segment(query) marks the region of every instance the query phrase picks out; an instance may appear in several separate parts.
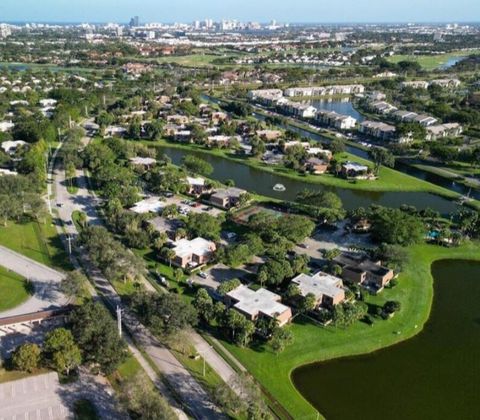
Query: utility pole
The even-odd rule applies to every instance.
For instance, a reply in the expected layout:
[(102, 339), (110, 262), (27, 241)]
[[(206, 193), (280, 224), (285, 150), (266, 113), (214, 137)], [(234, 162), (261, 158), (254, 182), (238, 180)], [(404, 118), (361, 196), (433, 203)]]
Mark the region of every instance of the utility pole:
[(118, 332), (120, 337), (122, 337), (122, 314), (123, 310), (117, 305), (116, 309), (117, 321)]
[(71, 243), (72, 239), (73, 239), (71, 235), (67, 235), (68, 246), (69, 254), (70, 256), (72, 253), (72, 247)]

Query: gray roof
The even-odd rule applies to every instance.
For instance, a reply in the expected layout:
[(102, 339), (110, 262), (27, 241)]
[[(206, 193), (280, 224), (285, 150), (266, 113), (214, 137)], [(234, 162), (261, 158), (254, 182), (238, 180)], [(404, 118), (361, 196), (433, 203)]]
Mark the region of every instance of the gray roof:
[(292, 282), (299, 286), (302, 296), (312, 293), (317, 299), (321, 299), (323, 295), (334, 297), (340, 293), (343, 293), (342, 286), (343, 288), (343, 283), (341, 279), (332, 275), (320, 271), (312, 276), (303, 273), (292, 279)]

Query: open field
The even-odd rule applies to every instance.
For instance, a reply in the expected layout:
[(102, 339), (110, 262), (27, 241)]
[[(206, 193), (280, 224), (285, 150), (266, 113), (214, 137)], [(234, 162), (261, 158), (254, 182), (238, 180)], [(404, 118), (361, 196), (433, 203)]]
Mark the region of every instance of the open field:
[(381, 305), (387, 300), (399, 300), (402, 305), (401, 311), (388, 321), (376, 320), (372, 327), (360, 322), (347, 329), (337, 329), (333, 327), (322, 328), (300, 318), (290, 326), (296, 341), (278, 356), (262, 346), (255, 348), (240, 348), (227, 342), (223, 343), (242, 363), (296, 419), (315, 419), (317, 414), (315, 409), (303, 398), (290, 381), (290, 374), (296, 367), (313, 362), (368, 353), (403, 341), (419, 333), (428, 319), (433, 297), (433, 279), (431, 273), (431, 265), (434, 261), (444, 259), (463, 259), (480, 260), (480, 243), (469, 243), (457, 248), (448, 248), (430, 245), (417, 245), (409, 248), (410, 262), (399, 278), (399, 284), (392, 289), (387, 289), (378, 296), (368, 296), (366, 300), (370, 305)]
[(0, 244), (47, 266), (65, 269), (71, 268), (67, 256), (53, 224), (51, 219), (47, 218), (46, 224), (31, 221), (18, 223), (8, 222), (9, 225), (0, 227)]
[(7, 226), (0, 227), (0, 244), (47, 266), (65, 269), (71, 268), (61, 242), (51, 219), (48, 217), (45, 224), (30, 221), (17, 223), (9, 222)]
[(27, 300), (30, 296), (28, 284), (25, 279), (20, 276), (1, 267), (0, 268), (0, 312), (16, 307)]
[(444, 54), (432, 55), (395, 55), (387, 59), (393, 63), (397, 63), (401, 61), (415, 61), (419, 63), (424, 69), (429, 70), (439, 69), (440, 68), (447, 63), (450, 59), (458, 57), (463, 57), (469, 55), (477, 50), (471, 50), (469, 51), (456, 51)]

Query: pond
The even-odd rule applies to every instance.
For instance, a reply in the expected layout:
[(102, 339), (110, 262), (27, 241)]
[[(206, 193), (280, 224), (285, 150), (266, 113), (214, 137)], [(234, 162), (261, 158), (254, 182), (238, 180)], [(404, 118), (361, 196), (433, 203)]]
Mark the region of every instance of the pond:
[(452, 67), (466, 57), (464, 56), (451, 56), (446, 62), (442, 64), (438, 67), (440, 70), (444, 70), (448, 69)]
[(293, 372), (292, 379), (298, 391), (329, 420), (351, 420), (363, 419), (376, 420), (473, 419), (478, 419), (480, 410), (480, 314), (478, 302), (480, 298), (480, 263), (467, 261), (437, 261), (432, 267), (435, 293), (431, 315), (423, 331), (415, 337), (405, 342), (368, 355), (334, 360), (300, 367)]
[[(298, 193), (306, 188), (313, 190), (327, 190), (337, 193), (342, 200), (345, 208), (349, 210), (361, 207), (366, 207), (374, 203), (391, 207), (398, 207), (406, 203), (413, 205), (419, 209), (430, 207), (444, 214), (455, 211), (457, 206), (454, 202), (433, 194), (418, 192), (372, 192), (330, 187), (300, 181), (250, 167), (240, 162), (233, 161), (206, 153), (187, 151), (167, 146), (161, 146), (161, 150), (172, 159), (174, 164), (181, 164), (183, 156), (187, 154), (195, 155), (209, 162), (214, 168), (211, 178), (223, 182), (231, 178), (237, 187), (269, 197), (290, 201), (294, 201)], [(283, 192), (277, 192), (272, 189), (277, 184), (283, 184), (287, 189)]]
[[(395, 164), (395, 169), (399, 171), (450, 190), (462, 195), (468, 195), (472, 198), (480, 200), (480, 190), (476, 189), (472, 189), (463, 184), (458, 183), (453, 180), (445, 178), (430, 172), (425, 171), (403, 163), (397, 160)], [(304, 137), (325, 143), (332, 142), (329, 138), (302, 128), (287, 123), (287, 124), (281, 126), (299, 134)], [(347, 145), (346, 150), (350, 153), (365, 159), (369, 159), (368, 151), (359, 148), (351, 145)], [(254, 112), (254, 117), (260, 120), (265, 120), (264, 116)]]
[(333, 111), (339, 114), (346, 115), (350, 116), (354, 118), (360, 123), (366, 119), (355, 108), (349, 98), (344, 98), (342, 99), (330, 99), (314, 100), (309, 102), (311, 105), (319, 110)]

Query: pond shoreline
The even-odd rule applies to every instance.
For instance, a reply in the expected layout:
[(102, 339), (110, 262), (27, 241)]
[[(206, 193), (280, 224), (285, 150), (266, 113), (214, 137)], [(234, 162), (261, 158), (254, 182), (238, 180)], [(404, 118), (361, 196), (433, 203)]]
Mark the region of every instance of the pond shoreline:
[[(356, 418), (355, 414), (341, 403), (342, 398), (338, 392), (328, 395), (332, 387), (339, 388), (340, 384), (334, 385), (337, 375), (343, 378), (347, 374), (352, 374), (352, 390), (347, 400), (363, 412), (370, 406), (370, 419), (381, 419), (385, 409), (391, 413), (396, 402), (395, 397), (389, 398), (387, 394), (379, 404), (381, 408), (376, 409), (369, 396), (356, 391), (363, 379), (366, 370), (381, 383), (385, 386), (389, 383), (402, 389), (408, 388), (408, 383), (412, 376), (418, 374), (417, 382), (423, 381), (423, 387), (413, 379), (412, 387), (428, 389), (429, 379), (435, 376), (430, 370), (437, 372), (445, 370), (439, 378), (449, 383), (457, 382), (457, 392), (464, 395), (475, 393), (475, 386), (465, 379), (465, 372), (452, 377), (450, 373), (451, 369), (461, 371), (471, 369), (471, 360), (479, 341), (472, 338), (473, 345), (465, 345), (471, 335), (468, 324), (472, 330), (470, 315), (465, 316), (465, 308), (457, 308), (457, 313), (448, 315), (452, 293), (451, 274), (443, 274), (450, 269), (457, 273), (458, 267), (464, 267), (466, 277), (471, 282), (478, 275), (480, 256), (477, 255), (475, 259), (458, 257), (440, 256), (430, 262), (431, 280), (428, 286), (432, 291), (429, 301), (427, 317), (411, 336), (405, 337), (398, 342), (355, 355), (349, 354), (308, 363), (293, 368), (290, 374), (290, 381), (303, 398), (315, 400), (317, 409), (322, 410), (319, 406), (323, 399), (329, 418)], [(433, 402), (424, 403), (425, 396), (416, 400), (412, 397), (409, 404), (403, 404), (394, 418), (425, 418), (429, 413), (417, 414), (421, 409), (430, 413)], [(443, 410), (451, 409), (451, 405), (444, 406), (449, 392), (440, 383), (426, 394), (435, 392), (444, 405)], [(325, 398), (320, 398), (311, 391), (313, 382), (317, 382), (316, 392), (323, 387)], [(470, 405), (463, 410), (471, 413), (475, 408), (470, 395)], [(458, 355), (455, 351), (464, 353), (463, 362), (458, 362)], [(470, 303), (466, 302), (472, 312), (475, 300), (472, 296)], [(479, 292), (479, 284), (473, 281), (475, 295)], [(435, 364), (435, 357), (441, 357), (442, 365)], [(421, 373), (422, 369), (428, 372), (426, 380)], [(405, 369), (406, 365), (413, 367), (413, 373)], [(448, 349), (449, 356), (445, 356), (443, 350)], [(429, 359), (434, 367), (429, 365), (424, 359)], [(449, 323), (458, 324), (455, 329)], [(445, 315), (450, 321), (445, 324)], [(398, 372), (397, 377), (393, 377), (393, 372)], [(320, 379), (321, 384), (316, 381), (315, 376)], [(336, 399), (336, 404), (330, 402)], [(449, 267), (452, 263), (455, 268)], [(396, 346), (401, 343), (405, 346)], [(439, 294), (433, 299), (435, 293)]]
[[(293, 324), (291, 328), (295, 336), (295, 343), (278, 356), (265, 350), (241, 349), (224, 341), (224, 344), (239, 360), (285, 407), (295, 418), (314, 419), (319, 413), (304, 397), (294, 385), (291, 376), (294, 370), (305, 365), (368, 354), (387, 348), (406, 341), (422, 332), (430, 316), (433, 301), (434, 289), (433, 285), (434, 281), (431, 270), (434, 262), (442, 260), (457, 260), (480, 261), (480, 242), (469, 242), (457, 248), (448, 248), (431, 245), (417, 245), (409, 249), (411, 257), (409, 264), (401, 274), (399, 280), (399, 285), (392, 289), (401, 296), (402, 310), (394, 317), (387, 321), (376, 321), (375, 327), (367, 327), (358, 323), (345, 330), (330, 330), (307, 324)], [(380, 302), (388, 298), (383, 294), (378, 297)], [(275, 371), (267, 368), (273, 364), (277, 365)], [(400, 330), (400, 334), (393, 333)]]

